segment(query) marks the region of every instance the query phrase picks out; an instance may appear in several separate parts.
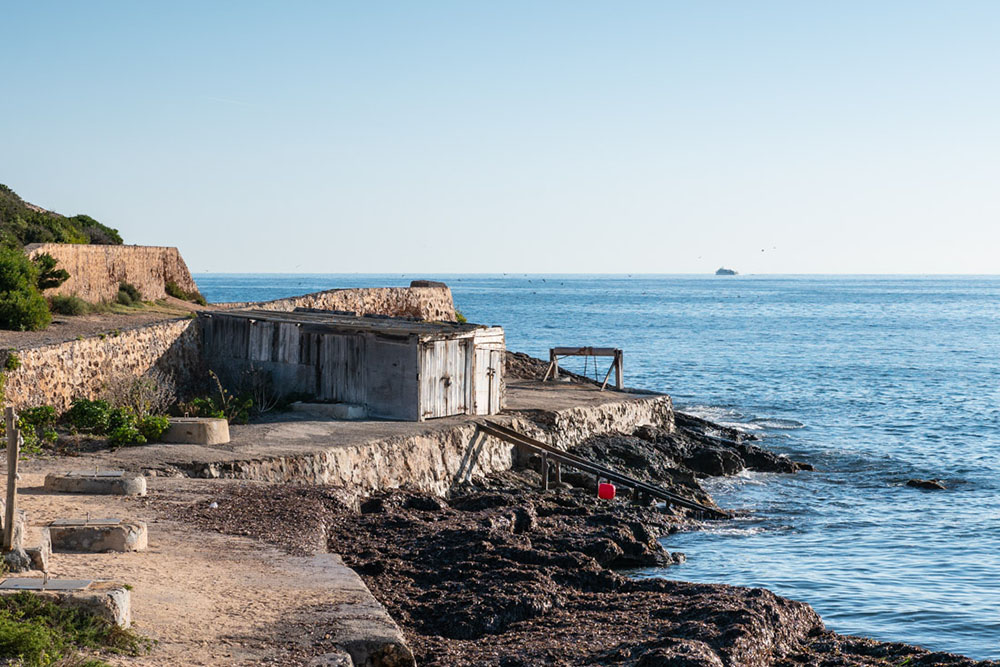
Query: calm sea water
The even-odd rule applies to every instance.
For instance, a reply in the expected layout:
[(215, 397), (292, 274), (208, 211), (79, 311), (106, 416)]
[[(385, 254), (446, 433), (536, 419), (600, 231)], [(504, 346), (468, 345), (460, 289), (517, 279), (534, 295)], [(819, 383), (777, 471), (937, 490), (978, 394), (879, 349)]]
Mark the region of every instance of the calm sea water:
[[(688, 554), (686, 564), (646, 575), (764, 587), (811, 604), (834, 630), (962, 653), (982, 659), (1000, 656), (1000, 277), (534, 276), (407, 276), (393, 275), (196, 275), (204, 295), (213, 302), (267, 299), (336, 287), (407, 285), (413, 277), (439, 278), (451, 284), (457, 305), (471, 321), (505, 326), (509, 348), (545, 357), (551, 345), (596, 345), (624, 347), (627, 385), (669, 392), (680, 408), (762, 434), (765, 446), (816, 465), (820, 471), (789, 476), (753, 474), (709, 482), (709, 490), (721, 505), (746, 511), (741, 519), (702, 531), (671, 536), (664, 545)], [(940, 478), (949, 490), (930, 493), (904, 486), (909, 477)]]

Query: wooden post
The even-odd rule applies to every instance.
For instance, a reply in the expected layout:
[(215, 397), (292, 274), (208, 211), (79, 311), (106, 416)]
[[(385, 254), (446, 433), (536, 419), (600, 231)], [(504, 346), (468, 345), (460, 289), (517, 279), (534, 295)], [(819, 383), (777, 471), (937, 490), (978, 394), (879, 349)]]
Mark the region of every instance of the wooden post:
[(5, 421), (7, 441), (7, 479), (6, 508), (3, 529), (3, 551), (10, 551), (12, 547), (16, 512), (17, 488), (17, 471), (21, 436), (17, 426), (16, 413), (12, 407), (6, 407), (5, 412)]
[(553, 371), (552, 376), (553, 380), (557, 380), (559, 376), (558, 357), (554, 349), (550, 349), (550, 363)]
[(549, 490), (549, 466), (548, 457), (546, 454), (542, 454), (542, 461), (541, 471), (542, 479), (542, 490), (545, 491)]
[(619, 391), (624, 390), (623, 367), (623, 353), (621, 350), (617, 350), (614, 356), (614, 360), (616, 381), (616, 387)]
[(560, 464), (557, 460), (554, 464), (555, 470), (555, 480), (557, 484), (562, 484), (561, 473), (561, 468)]

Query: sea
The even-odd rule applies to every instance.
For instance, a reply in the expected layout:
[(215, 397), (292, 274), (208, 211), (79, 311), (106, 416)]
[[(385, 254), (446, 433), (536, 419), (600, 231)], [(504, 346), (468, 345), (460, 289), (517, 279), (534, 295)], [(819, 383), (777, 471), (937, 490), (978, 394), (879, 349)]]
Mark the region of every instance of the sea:
[[(813, 605), (831, 630), (989, 659), (1000, 659), (1000, 276), (909, 276), (435, 275), (380, 275), (202, 274), (194, 277), (209, 301), (265, 300), (333, 288), (408, 285), (412, 278), (442, 279), (451, 286), (457, 307), (472, 322), (504, 326), (508, 348), (545, 358), (552, 346), (610, 346), (623, 348), (626, 385), (670, 393), (677, 408), (761, 436), (763, 446), (814, 465), (818, 471), (787, 475), (752, 473), (705, 481), (707, 489), (721, 506), (738, 510), (738, 519), (663, 538), (665, 548), (688, 555), (684, 564), (635, 575), (759, 587)], [(565, 360), (571, 369), (603, 378), (607, 362)], [(906, 486), (909, 478), (939, 479), (947, 490), (929, 491)]]

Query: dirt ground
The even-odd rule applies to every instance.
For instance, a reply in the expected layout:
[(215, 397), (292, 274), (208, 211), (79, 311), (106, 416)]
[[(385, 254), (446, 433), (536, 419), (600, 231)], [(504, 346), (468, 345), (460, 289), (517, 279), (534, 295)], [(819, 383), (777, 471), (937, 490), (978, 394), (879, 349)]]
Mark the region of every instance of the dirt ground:
[(127, 309), (123, 307), (115, 307), (117, 312), (76, 316), (69, 316), (54, 314), (52, 322), (46, 330), (27, 332), (0, 330), (0, 348), (15, 349), (23, 349), (73, 340), (79, 337), (85, 337), (147, 325), (156, 322), (185, 317), (196, 311), (215, 308), (211, 305), (204, 307), (172, 297), (167, 297), (154, 303), (146, 304), (140, 309)]
[[(105, 657), (111, 664), (160, 666), (195, 665), (296, 665), (305, 663), (324, 633), (322, 611), (338, 603), (336, 588), (330, 581), (339, 565), (330, 555), (297, 556), (245, 537), (204, 532), (181, 521), (161, 518), (166, 514), (183, 516), (184, 509), (194, 504), (207, 507), (212, 501), (214, 481), (165, 478), (151, 478), (148, 498), (48, 494), (42, 490), (43, 474), (22, 474), (19, 508), (27, 510), (29, 522), (28, 547), (36, 543), (42, 526), (55, 518), (131, 518), (148, 522), (149, 551), (137, 553), (74, 554), (54, 553), (50, 561), (50, 577), (100, 579), (131, 584), (133, 629), (157, 642), (150, 654), (136, 658)], [(181, 508), (178, 512), (164, 512), (153, 509), (166, 505)]]

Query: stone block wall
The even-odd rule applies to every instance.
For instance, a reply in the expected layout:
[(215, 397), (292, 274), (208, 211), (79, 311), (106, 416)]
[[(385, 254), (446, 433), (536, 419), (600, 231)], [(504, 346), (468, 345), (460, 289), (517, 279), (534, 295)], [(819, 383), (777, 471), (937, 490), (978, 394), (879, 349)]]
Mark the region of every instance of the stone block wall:
[(121, 282), (130, 283), (138, 289), (144, 300), (154, 300), (166, 297), (165, 284), (172, 281), (185, 291), (197, 291), (197, 286), (177, 248), (152, 246), (100, 245), (46, 243), (26, 245), (25, 252), (31, 257), (47, 252), (58, 260), (57, 268), (65, 269), (70, 275), (69, 279), (57, 288), (46, 290), (46, 294), (76, 295), (87, 302), (114, 301)]
[(101, 394), (108, 380), (125, 372), (138, 376), (156, 367), (173, 375), (180, 385), (202, 378), (200, 339), (195, 320), (182, 318), (124, 330), (119, 333), (96, 336), (54, 344), (15, 350), (21, 364), (17, 370), (7, 371), (5, 390), (6, 404), (19, 408), (48, 404), (60, 411), (67, 409), (74, 397), (96, 398)]
[(379, 288), (336, 289), (266, 302), (250, 302), (221, 304), (228, 308), (255, 308), (278, 311), (291, 311), (297, 308), (312, 308), (330, 310), (352, 311), (359, 315), (376, 314), (404, 317), (414, 317), (426, 320), (455, 321), (455, 311), (451, 291), (447, 286), (433, 287)]

